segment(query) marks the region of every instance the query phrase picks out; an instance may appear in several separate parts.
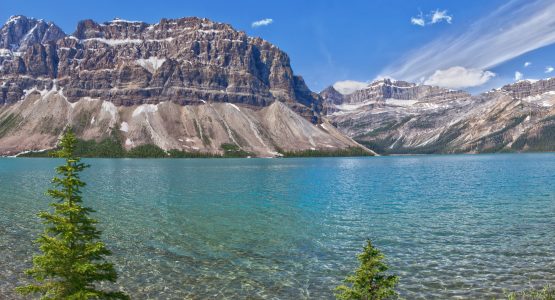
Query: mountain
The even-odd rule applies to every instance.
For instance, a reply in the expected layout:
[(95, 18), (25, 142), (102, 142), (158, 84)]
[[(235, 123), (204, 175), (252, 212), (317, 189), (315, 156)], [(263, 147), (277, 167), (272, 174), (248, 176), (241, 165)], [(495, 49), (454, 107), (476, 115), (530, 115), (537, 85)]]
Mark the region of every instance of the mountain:
[[(42, 44), (46, 44), (50, 42), (54, 42), (66, 36), (65, 33), (56, 25), (50, 22), (46, 22), (43, 20), (37, 20), (33, 18), (27, 18), (23, 16), (12, 16), (0, 30), (0, 49), (6, 49), (15, 51), (24, 50), (31, 45), (39, 43)], [(4, 50), (5, 55), (11, 52)]]
[(332, 151), (361, 146), (342, 134), (320, 117), (323, 107), (321, 97), (308, 89), (302, 78), (293, 74), (287, 54), (268, 42), (258, 38), (250, 37), (226, 24), (198, 18), (164, 19), (155, 24), (117, 19), (101, 24), (91, 20), (80, 21), (74, 34), (67, 35), (54, 24), (22, 16), (13, 16), (0, 30), (0, 154), (12, 154), (22, 151), (54, 147), (59, 135), (65, 127), (72, 126), (80, 138), (100, 140), (110, 136), (116, 129), (128, 149), (143, 144), (154, 144), (166, 150), (173, 149), (216, 153), (220, 151), (221, 144), (231, 143), (246, 151), (262, 156), (275, 156), (280, 151), (300, 151), (310, 149)]
[(555, 78), (536, 81), (521, 81), (475, 96), (459, 91), (386, 79), (373, 82), (366, 87), (353, 93), (345, 95), (330, 87), (321, 92), (328, 118), (341, 130), (354, 139), (379, 153), (390, 154), (465, 153), (473, 153), (507, 151), (555, 151)]

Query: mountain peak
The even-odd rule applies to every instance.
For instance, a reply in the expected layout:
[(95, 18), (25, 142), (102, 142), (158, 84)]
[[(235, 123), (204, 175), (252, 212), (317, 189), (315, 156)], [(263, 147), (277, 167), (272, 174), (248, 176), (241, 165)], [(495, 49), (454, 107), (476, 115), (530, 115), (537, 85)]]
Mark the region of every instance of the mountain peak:
[[(19, 22), (21, 20), (25, 20), (30, 19), (25, 16), (21, 15), (11, 15), (7, 21), (6, 21), (5, 25), (6, 25)], [(32, 19), (34, 18), (29, 18)]]
[(57, 26), (51, 22), (46, 22), (42, 19), (37, 19), (20, 15), (15, 15), (10, 17), (4, 25), (0, 29), (0, 48), (8, 49), (12, 51), (18, 51), (26, 49), (30, 45), (37, 43), (46, 43), (51, 41), (55, 41), (65, 36), (65, 33)]

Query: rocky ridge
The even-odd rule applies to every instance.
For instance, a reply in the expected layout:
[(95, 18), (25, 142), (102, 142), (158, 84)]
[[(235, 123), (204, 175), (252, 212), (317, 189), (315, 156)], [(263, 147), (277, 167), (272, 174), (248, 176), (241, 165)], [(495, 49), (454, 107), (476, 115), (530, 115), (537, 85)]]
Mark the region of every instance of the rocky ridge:
[[(321, 106), (320, 98), (308, 89), (301, 77), (294, 75), (289, 63), (289, 57), (275, 46), (259, 38), (248, 37), (244, 32), (236, 31), (229, 25), (199, 18), (163, 19), (158, 23), (152, 24), (116, 19), (103, 25), (90, 20), (80, 21), (73, 35), (66, 35), (53, 24), (41, 35), (31, 25), (48, 24), (43, 21), (18, 16), (11, 18), (3, 27), (0, 45), (10, 45), (3, 49), (0, 61), (3, 86), (0, 103), (15, 103), (25, 95), (25, 90), (51, 88), (54, 84), (63, 89), (68, 101), (75, 102), (84, 97), (101, 98), (117, 105), (155, 104), (164, 101), (170, 101), (180, 104), (198, 104), (204, 101), (238, 103), (264, 107), (275, 101), (283, 102), (316, 123)], [(32, 39), (27, 37), (37, 35)]]
[(348, 95), (343, 95), (330, 86), (321, 93), (330, 120), (349, 136), (379, 153), (387, 154), (470, 153), (509, 151), (555, 151), (555, 78), (536, 81), (521, 81), (473, 97), (465, 92), (390, 80), (381, 80), (372, 83), (366, 88)]
[(343, 135), (321, 118), (322, 98), (308, 89), (302, 78), (292, 72), (287, 54), (268, 42), (234, 29), (229, 25), (199, 18), (163, 19), (155, 24), (117, 19), (102, 24), (91, 20), (80, 21), (74, 34), (67, 35), (54, 24), (22, 16), (13, 16), (0, 30), (0, 154), (12, 154), (26, 150), (36, 150), (53, 147), (61, 131), (68, 126), (74, 127), (82, 138), (98, 140), (110, 135), (113, 130), (121, 132), (127, 148), (151, 142), (165, 149), (177, 149), (189, 151), (218, 152), (221, 143), (231, 143), (261, 156), (277, 155), (278, 150), (297, 151), (312, 149), (331, 151), (361, 146)]

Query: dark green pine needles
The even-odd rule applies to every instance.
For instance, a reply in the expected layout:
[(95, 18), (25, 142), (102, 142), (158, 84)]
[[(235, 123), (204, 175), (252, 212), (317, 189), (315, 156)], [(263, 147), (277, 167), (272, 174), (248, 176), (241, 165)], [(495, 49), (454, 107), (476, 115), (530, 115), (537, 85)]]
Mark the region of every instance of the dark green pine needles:
[(25, 272), (34, 278), (34, 283), (17, 288), (18, 292), (25, 294), (40, 294), (42, 299), (130, 299), (123, 292), (107, 292), (98, 289), (98, 284), (105, 281), (110, 282), (116, 282), (117, 274), (112, 263), (108, 262), (104, 257), (112, 254), (100, 239), (101, 233), (96, 227), (97, 221), (89, 216), (95, 210), (82, 206), (81, 188), (86, 185), (79, 177), (80, 172), (89, 166), (80, 162), (80, 158), (74, 157), (76, 138), (72, 131), (67, 131), (61, 140), (61, 149), (56, 153), (58, 157), (65, 158), (65, 164), (56, 168), (59, 177), (54, 177), (52, 181), (55, 188), (48, 190), (47, 194), (57, 201), (50, 204), (54, 209), (54, 213), (41, 211), (38, 215), (46, 226), (45, 230), (36, 241), (42, 253), (33, 257), (33, 267)]
[(388, 269), (387, 265), (383, 262), (384, 256), (378, 249), (373, 246), (369, 239), (362, 253), (358, 254), (358, 258), (360, 265), (353, 275), (348, 276), (345, 281), (348, 285), (342, 285), (336, 288), (336, 295), (337, 299), (346, 300), (376, 300), (392, 298), (396, 297), (395, 286), (398, 281), (398, 277), (393, 275), (389, 275), (385, 273)]

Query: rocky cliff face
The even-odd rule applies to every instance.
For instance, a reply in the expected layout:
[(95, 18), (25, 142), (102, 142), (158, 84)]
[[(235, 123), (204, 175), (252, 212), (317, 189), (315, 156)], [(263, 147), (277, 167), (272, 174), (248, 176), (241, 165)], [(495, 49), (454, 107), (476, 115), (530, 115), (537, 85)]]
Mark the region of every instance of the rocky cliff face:
[(438, 87), (425, 85), (419, 85), (403, 81), (396, 81), (389, 79), (382, 79), (370, 83), (367, 87), (349, 94), (342, 94), (335, 90), (332, 85), (319, 94), (324, 98), (325, 105), (332, 103), (336, 105), (347, 104), (366, 104), (370, 103), (383, 104), (389, 100), (424, 100), (428, 102), (438, 102), (458, 99), (470, 96), (467, 92), (446, 89)]
[(203, 103), (201, 101), (239, 103), (262, 107), (277, 101), (283, 102), (315, 123), (321, 108), (321, 101), (317, 95), (308, 90), (302, 78), (293, 74), (287, 55), (273, 45), (261, 39), (248, 37), (244, 32), (236, 31), (229, 25), (198, 18), (187, 18), (172, 20), (163, 19), (157, 24), (116, 20), (101, 25), (91, 20), (80, 21), (74, 34), (67, 36), (53, 24), (19, 16), (11, 18), (1, 30), (6, 33), (0, 41), (3, 48), (0, 60), (3, 87), (0, 102), (11, 104), (21, 100), (27, 89), (51, 89), (54, 84), (63, 91), (68, 100), (73, 103), (85, 97), (98, 98), (120, 105), (155, 104), (164, 101), (171, 101), (182, 105)]
[(91, 20), (80, 21), (73, 35), (66, 35), (54, 24), (21, 16), (10, 18), (0, 31), (0, 154), (11, 154), (25, 150), (35, 150), (54, 147), (59, 132), (68, 125), (74, 126), (82, 138), (101, 139), (117, 129), (121, 132), (128, 148), (145, 143), (153, 143), (163, 148), (213, 152), (217, 152), (221, 143), (234, 143), (246, 150), (265, 156), (276, 154), (278, 149), (291, 151), (311, 149), (336, 150), (359, 145), (342, 135), (321, 119), (322, 99), (308, 89), (301, 77), (294, 75), (287, 55), (272, 44), (259, 38), (252, 38), (228, 25), (198, 18), (164, 19), (155, 24), (116, 19), (103, 25)]
[(511, 96), (516, 99), (524, 99), (531, 96), (535, 96), (543, 94), (547, 92), (555, 91), (555, 78), (549, 78), (551, 79), (539, 80), (521, 80), (513, 84), (510, 84), (503, 87), (499, 90), (507, 93)]
[(342, 99), (338, 100), (337, 95), (328, 88), (322, 96), (330, 118), (339, 128), (353, 138), (380, 153), (392, 154), (415, 153), (468, 153), (510, 151), (555, 151), (555, 78), (534, 82), (522, 81), (476, 96), (471, 96), (463, 92), (447, 90), (442, 88), (396, 82), (385, 80), (372, 83), (369, 87), (349, 95), (342, 95)]

